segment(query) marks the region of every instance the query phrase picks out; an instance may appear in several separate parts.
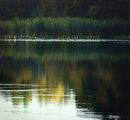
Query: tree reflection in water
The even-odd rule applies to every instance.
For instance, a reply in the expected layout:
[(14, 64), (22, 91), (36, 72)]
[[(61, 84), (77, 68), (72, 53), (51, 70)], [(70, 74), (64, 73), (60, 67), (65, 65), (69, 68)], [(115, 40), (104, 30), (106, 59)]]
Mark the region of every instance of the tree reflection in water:
[[(76, 109), (78, 118), (87, 118), (112, 119), (110, 118), (118, 119), (118, 115), (122, 119), (129, 119), (130, 109), (129, 85), (130, 77), (130, 58), (129, 54), (130, 50), (130, 44), (110, 44), (106, 45), (105, 43), (69, 43), (71, 44), (63, 43), (41, 43), (15, 42), (17, 43), (9, 42), (1, 42), (0, 55), (0, 96), (4, 96), (6, 98), (11, 98), (11, 101), (15, 107), (22, 104), (26, 107), (30, 107), (33, 103), (33, 99), (37, 99), (40, 106), (53, 104), (56, 107), (55, 105), (64, 106), (75, 104)], [(96, 117), (92, 114), (95, 113)]]

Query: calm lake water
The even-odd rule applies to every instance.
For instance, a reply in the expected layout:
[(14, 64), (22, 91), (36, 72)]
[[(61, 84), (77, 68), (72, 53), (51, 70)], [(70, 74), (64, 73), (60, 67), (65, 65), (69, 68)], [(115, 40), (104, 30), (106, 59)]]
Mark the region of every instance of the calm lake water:
[(121, 42), (87, 42), (82, 43), (74, 42), (70, 43), (60, 42), (61, 43), (55, 42), (30, 42), (32, 41), (21, 42), (1, 41), (0, 44), (0, 119), (3, 120), (71, 120), (130, 120), (130, 44)]

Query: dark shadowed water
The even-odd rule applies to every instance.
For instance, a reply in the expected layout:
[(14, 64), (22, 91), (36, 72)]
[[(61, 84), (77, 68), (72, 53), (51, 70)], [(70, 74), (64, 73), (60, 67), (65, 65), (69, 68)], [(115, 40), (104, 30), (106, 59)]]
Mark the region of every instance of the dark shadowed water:
[(75, 43), (77, 42), (69, 43), (57, 42), (53, 43), (49, 42), (17, 42), (1, 41), (0, 44), (0, 119), (3, 120), (129, 120), (130, 118), (130, 44), (121, 42), (97, 42)]

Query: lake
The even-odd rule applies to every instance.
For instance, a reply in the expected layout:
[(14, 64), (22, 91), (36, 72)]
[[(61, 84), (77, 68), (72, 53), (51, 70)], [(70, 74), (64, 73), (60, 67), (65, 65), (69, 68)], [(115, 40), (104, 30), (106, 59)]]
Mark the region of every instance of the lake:
[(88, 42), (64, 42), (54, 42), (20, 41), (1, 41), (0, 44), (0, 116), (2, 120), (69, 120), (130, 120), (130, 52), (130, 43), (121, 41), (117, 42), (108, 41)]

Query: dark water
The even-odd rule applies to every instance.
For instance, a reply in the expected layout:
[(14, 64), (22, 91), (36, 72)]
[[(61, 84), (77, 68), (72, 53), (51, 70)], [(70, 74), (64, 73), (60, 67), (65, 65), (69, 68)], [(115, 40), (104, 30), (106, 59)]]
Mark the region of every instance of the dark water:
[(129, 120), (130, 118), (130, 52), (130, 43), (115, 43), (106, 42), (88, 43), (59, 43), (25, 42), (9, 42), (0, 42), (0, 119), (3, 120), (67, 120)]

